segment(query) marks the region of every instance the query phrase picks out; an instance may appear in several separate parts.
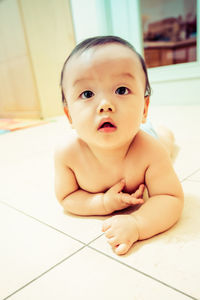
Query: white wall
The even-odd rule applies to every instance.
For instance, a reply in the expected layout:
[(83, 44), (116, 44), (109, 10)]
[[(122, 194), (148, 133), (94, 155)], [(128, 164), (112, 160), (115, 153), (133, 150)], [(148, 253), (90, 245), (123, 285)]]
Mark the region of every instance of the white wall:
[[(135, 47), (137, 51), (142, 52), (141, 41), (142, 43), (141, 34), (140, 17), (138, 14), (139, 9), (138, 4), (138, 0), (95, 0), (70, 0), (71, 6), (76, 41), (77, 43), (81, 41), (86, 38), (99, 35), (117, 35), (125, 39), (128, 39)], [(136, 28), (137, 26), (137, 31), (133, 33), (132, 28)]]
[(83, 40), (90, 37), (100, 35), (107, 34), (107, 27), (104, 10), (103, 11), (104, 0), (72, 0), (70, 1), (71, 5), (71, 9), (73, 18), (74, 29), (76, 42), (78, 43)]
[(193, 78), (191, 79), (185, 79), (173, 81), (160, 82), (151, 84), (152, 86), (153, 93), (151, 99), (151, 104), (154, 105), (195, 105), (199, 104), (200, 106), (200, 96), (199, 92), (200, 86), (200, 78)]

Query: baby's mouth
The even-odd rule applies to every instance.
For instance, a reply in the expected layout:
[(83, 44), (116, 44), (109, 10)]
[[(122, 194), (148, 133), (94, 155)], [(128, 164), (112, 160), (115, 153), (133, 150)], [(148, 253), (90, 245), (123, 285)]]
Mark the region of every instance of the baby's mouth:
[(110, 119), (103, 119), (100, 123), (98, 127), (98, 131), (105, 132), (112, 132), (116, 130), (117, 128), (113, 121)]
[(110, 128), (108, 127), (112, 128), (110, 127), (116, 127), (114, 125), (109, 122), (106, 122), (102, 124), (99, 129), (104, 128)]

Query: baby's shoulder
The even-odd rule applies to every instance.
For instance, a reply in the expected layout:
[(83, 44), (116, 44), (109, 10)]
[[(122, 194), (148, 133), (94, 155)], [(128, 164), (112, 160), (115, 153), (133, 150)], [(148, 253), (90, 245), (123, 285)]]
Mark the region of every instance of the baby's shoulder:
[(67, 134), (68, 135), (64, 136), (62, 140), (61, 139), (57, 145), (56, 145), (54, 153), (55, 153), (55, 159), (63, 162), (66, 164), (71, 161), (75, 159), (76, 155), (81, 149), (81, 141), (78, 136), (76, 132), (74, 130), (70, 130)]
[(166, 151), (162, 145), (159, 141), (159, 140), (153, 137), (147, 133), (141, 130), (140, 130), (135, 139), (134, 146), (134, 148), (137, 154), (141, 156), (146, 158), (149, 162), (152, 162), (161, 159), (161, 157), (165, 157), (166, 155)]

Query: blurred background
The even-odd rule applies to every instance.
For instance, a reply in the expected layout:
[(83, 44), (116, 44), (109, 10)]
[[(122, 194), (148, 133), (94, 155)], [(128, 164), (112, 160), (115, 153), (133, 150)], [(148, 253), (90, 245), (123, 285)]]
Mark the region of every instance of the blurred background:
[(66, 58), (77, 43), (88, 37), (99, 35), (117, 35), (126, 39), (134, 45), (137, 51), (144, 56), (147, 66), (153, 93), (151, 101), (152, 105), (200, 105), (200, 99), (199, 93), (200, 85), (200, 0), (84, 0), (0, 0), (0, 118), (9, 118), (40, 119), (49, 118), (63, 114), (59, 84), (61, 69)]

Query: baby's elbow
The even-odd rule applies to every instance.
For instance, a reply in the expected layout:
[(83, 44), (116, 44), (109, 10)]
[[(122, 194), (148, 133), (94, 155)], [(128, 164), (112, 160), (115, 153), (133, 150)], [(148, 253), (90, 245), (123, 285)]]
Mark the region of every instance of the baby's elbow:
[(178, 200), (179, 198), (180, 208), (180, 216), (182, 212), (184, 207), (184, 193), (182, 190), (181, 195), (180, 193)]
[(56, 196), (56, 198), (59, 204), (63, 207), (64, 202), (64, 198), (62, 197)]
[(67, 197), (57, 197), (57, 199), (59, 203), (63, 209), (64, 212), (71, 213), (70, 206), (68, 202), (68, 201)]
[(57, 191), (55, 191), (56, 198), (58, 202), (61, 206), (63, 206), (65, 201), (64, 201), (66, 198), (66, 196), (65, 196), (59, 192)]
[(55, 183), (55, 188), (54, 190), (56, 198), (60, 205), (63, 206), (65, 201), (65, 200), (69, 194), (70, 193), (66, 193), (68, 192), (64, 191), (62, 187), (58, 184), (56, 185)]
[(177, 222), (178, 221), (182, 214), (182, 213), (184, 206), (184, 194), (182, 190), (178, 193), (179, 194), (174, 196), (176, 200), (175, 210), (173, 211), (176, 211), (177, 218)]
[(72, 195), (70, 194), (66, 194), (68, 195), (63, 195), (57, 198), (64, 211), (64, 212), (73, 213), (73, 202), (70, 196)]
[(180, 185), (178, 194), (178, 198), (180, 203), (181, 208), (183, 209), (184, 203), (184, 192), (182, 187), (180, 183)]

